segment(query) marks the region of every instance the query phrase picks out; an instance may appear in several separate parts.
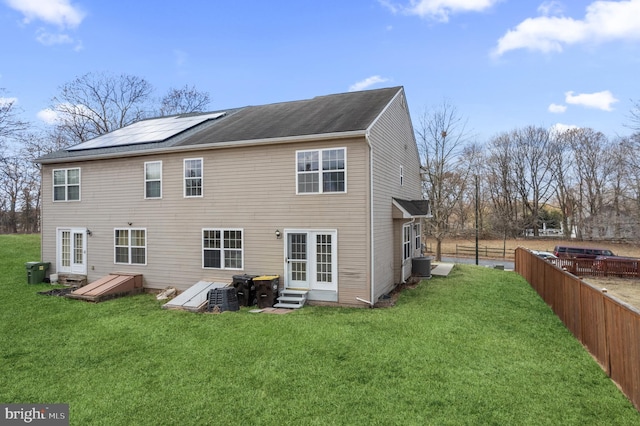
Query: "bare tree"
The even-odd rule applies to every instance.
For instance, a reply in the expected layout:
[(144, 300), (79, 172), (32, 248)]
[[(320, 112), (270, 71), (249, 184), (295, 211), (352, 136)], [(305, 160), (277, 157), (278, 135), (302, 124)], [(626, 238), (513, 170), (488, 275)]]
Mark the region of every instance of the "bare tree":
[(634, 101), (632, 110), (630, 112), (630, 116), (631, 124), (627, 127), (629, 127), (639, 133), (640, 133), (640, 101)]
[(181, 114), (205, 111), (210, 101), (210, 96), (208, 92), (199, 91), (193, 86), (190, 87), (186, 85), (179, 89), (171, 88), (166, 95), (162, 98), (160, 108), (159, 115), (164, 116), (177, 114)]
[(26, 177), (26, 167), (24, 160), (18, 156), (3, 157), (0, 163), (0, 191), (5, 199), (7, 208), (4, 226), (5, 231), (11, 233), (17, 233), (19, 228), (19, 221), (18, 217), (21, 207), (20, 203)]
[(455, 107), (445, 100), (441, 105), (425, 112), (420, 121), (420, 126), (417, 132), (425, 173), (425, 189), (431, 204), (433, 217), (428, 223), (436, 242), (436, 260), (441, 260), (442, 254), (442, 241), (448, 233), (448, 222), (452, 211), (463, 195), (463, 189), (469, 173), (469, 169), (460, 167), (460, 160), (459, 156), (463, 147), (468, 142), (468, 135), (466, 129), (466, 122)]
[(0, 87), (0, 146), (4, 139), (12, 136), (26, 128), (27, 123), (18, 118), (18, 111), (16, 107), (16, 100), (12, 98), (2, 96), (6, 94), (6, 90)]
[(63, 137), (74, 143), (80, 143), (98, 136), (128, 125), (145, 117), (150, 108), (148, 104), (153, 88), (145, 79), (135, 76), (124, 74), (116, 75), (105, 73), (87, 73), (59, 87), (59, 94), (52, 98), (52, 109), (58, 113), (58, 130)]
[(589, 128), (569, 129), (564, 135), (564, 140), (568, 142), (573, 152), (578, 189), (576, 198), (577, 204), (577, 218), (578, 238), (594, 238), (603, 236), (603, 224), (599, 217), (602, 212), (607, 181), (613, 168), (609, 153), (611, 148), (608, 139), (601, 133)]
[(489, 198), (493, 208), (493, 228), (502, 235), (505, 243), (507, 238), (515, 236), (521, 228), (519, 221), (518, 206), (517, 200), (518, 196), (514, 167), (512, 160), (514, 153), (514, 143), (509, 133), (505, 132), (493, 137), (488, 144), (488, 153), (485, 165), (487, 171), (486, 176), (488, 183)]
[(551, 142), (550, 133), (546, 128), (532, 126), (528, 126), (523, 128), (512, 131), (511, 136), (514, 141), (515, 152), (513, 157), (515, 182), (520, 196), (524, 214), (527, 221), (525, 226), (533, 228), (533, 236), (538, 236), (540, 221), (541, 209), (548, 201), (552, 195), (553, 171), (551, 157), (549, 153)]
[(549, 155), (552, 162), (553, 172), (555, 179), (555, 186), (554, 186), (556, 201), (562, 215), (562, 227), (565, 238), (570, 238), (575, 224), (574, 217), (577, 211), (577, 200), (575, 188), (577, 187), (575, 168), (575, 162), (573, 159), (573, 152), (567, 137), (570, 137), (570, 133), (561, 132), (553, 134), (553, 141), (549, 151)]

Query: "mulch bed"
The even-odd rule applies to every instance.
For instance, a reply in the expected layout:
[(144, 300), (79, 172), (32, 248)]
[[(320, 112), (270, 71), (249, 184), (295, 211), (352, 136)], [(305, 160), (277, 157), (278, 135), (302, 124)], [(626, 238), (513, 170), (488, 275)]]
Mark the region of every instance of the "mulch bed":
[(75, 288), (69, 287), (66, 288), (52, 289), (53, 290), (38, 292), (38, 294), (52, 296), (58, 296), (62, 297), (65, 296), (75, 290)]

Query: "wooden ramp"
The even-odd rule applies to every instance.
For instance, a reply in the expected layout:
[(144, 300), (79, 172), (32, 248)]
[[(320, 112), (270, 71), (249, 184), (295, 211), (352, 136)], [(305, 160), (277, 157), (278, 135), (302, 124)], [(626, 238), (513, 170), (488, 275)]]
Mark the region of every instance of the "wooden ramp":
[(142, 292), (143, 288), (142, 278), (142, 274), (118, 273), (112, 273), (74, 291), (66, 295), (66, 297), (94, 302), (100, 302), (109, 299), (123, 296)]
[(204, 281), (199, 281), (188, 289), (161, 307), (164, 309), (179, 309), (194, 312), (198, 312), (203, 311), (206, 307), (208, 302), (207, 297), (209, 290), (228, 286), (230, 284)]

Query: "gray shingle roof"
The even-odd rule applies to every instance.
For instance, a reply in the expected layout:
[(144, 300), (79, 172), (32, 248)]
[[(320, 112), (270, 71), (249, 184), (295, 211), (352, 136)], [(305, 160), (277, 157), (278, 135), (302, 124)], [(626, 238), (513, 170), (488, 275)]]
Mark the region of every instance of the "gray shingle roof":
[(246, 107), (218, 122), (213, 126), (183, 141), (178, 145), (192, 145), (196, 144), (276, 138), (366, 130), (400, 89), (396, 87), (384, 89), (321, 96), (307, 100)]
[(397, 204), (412, 217), (430, 217), (431, 213), (429, 202), (429, 200), (405, 200), (394, 198)]
[(160, 142), (73, 151), (61, 150), (44, 156), (36, 161), (42, 162), (54, 162), (91, 157), (110, 156), (150, 150), (176, 148), (228, 142), (271, 139), (361, 131), (365, 131), (371, 125), (393, 98), (401, 91), (403, 87), (393, 87), (380, 89), (320, 96), (311, 99), (226, 110), (226, 116), (197, 126), (184, 133)]

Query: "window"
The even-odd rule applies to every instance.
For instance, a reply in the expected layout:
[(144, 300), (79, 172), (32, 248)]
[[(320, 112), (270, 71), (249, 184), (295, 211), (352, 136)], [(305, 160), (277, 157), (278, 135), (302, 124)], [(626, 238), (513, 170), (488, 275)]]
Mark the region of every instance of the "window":
[(203, 252), (203, 268), (228, 269), (243, 269), (243, 231), (240, 229), (203, 229), (203, 238), (202, 242)]
[(421, 225), (420, 223), (416, 223), (414, 227), (415, 237), (415, 248), (416, 250), (420, 250), (422, 249), (421, 236)]
[(336, 149), (315, 150), (307, 151), (297, 151), (296, 155), (297, 171), (297, 193), (317, 193), (346, 192), (346, 148), (340, 148)]
[(154, 162), (144, 162), (145, 176), (145, 198), (162, 198), (162, 161), (156, 161)]
[(75, 168), (73, 169), (59, 169), (53, 171), (53, 201), (80, 201), (80, 168)]
[(400, 186), (403, 186), (404, 180), (404, 173), (403, 166), (400, 166)]
[(202, 197), (203, 193), (203, 172), (202, 168), (203, 160), (201, 159), (184, 159), (184, 177), (185, 181), (184, 192), (184, 197)]
[(115, 258), (114, 263), (119, 264), (133, 264), (146, 265), (146, 230), (144, 229), (124, 228), (126, 229), (115, 229), (114, 235), (115, 245)]
[(403, 228), (403, 261), (408, 259), (411, 258), (411, 226), (409, 225), (404, 225)]

